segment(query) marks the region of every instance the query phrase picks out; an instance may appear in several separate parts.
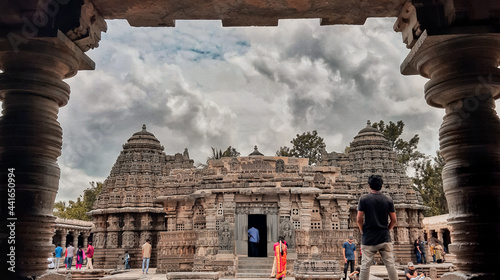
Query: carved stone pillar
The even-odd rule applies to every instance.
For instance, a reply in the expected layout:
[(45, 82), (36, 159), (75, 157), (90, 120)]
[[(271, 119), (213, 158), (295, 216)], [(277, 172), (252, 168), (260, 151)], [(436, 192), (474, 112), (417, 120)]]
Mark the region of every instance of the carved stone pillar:
[[(20, 44), (11, 44), (7, 38), (0, 36), (0, 72), (0, 100), (2, 101), (3, 115), (0, 120), (0, 196), (6, 199), (8, 177), (11, 172), (15, 179), (15, 209), (10, 213), (2, 209), (2, 223), (9, 218), (15, 218), (16, 246), (16, 273), (23, 276), (39, 275), (46, 271), (46, 256), (53, 250), (52, 239), (55, 218), (52, 214), (55, 197), (57, 193), (60, 170), (57, 164), (57, 158), (61, 155), (62, 139), (62, 130), (57, 120), (58, 109), (68, 103), (70, 88), (62, 79), (71, 77), (80, 69), (92, 69), (92, 61), (65, 36), (60, 33), (55, 38), (24, 38)], [(2, 245), (2, 255), (7, 255)]]
[(73, 234), (73, 246), (76, 248), (78, 248), (78, 238), (80, 234), (78, 231), (74, 231)]
[(429, 36), (425, 30), (416, 43), (402, 66), (403, 74), (419, 74), (430, 79), (425, 88), (425, 97), (428, 105), (447, 109), (440, 131), (440, 149), (446, 163), (442, 173), (443, 185), (449, 208), (449, 223), (453, 228), (453, 242), (449, 250), (456, 255), (456, 265), (459, 271), (452, 276), (461, 275), (459, 279), (493, 279), (498, 266), (497, 262), (500, 258), (499, 244), (500, 228), (500, 161), (500, 121), (495, 110), (495, 101), (500, 95), (500, 69), (498, 69), (500, 58), (500, 34), (441, 35)]
[(66, 230), (65, 229), (61, 229), (61, 247), (64, 248), (66, 247), (67, 234), (68, 234)]

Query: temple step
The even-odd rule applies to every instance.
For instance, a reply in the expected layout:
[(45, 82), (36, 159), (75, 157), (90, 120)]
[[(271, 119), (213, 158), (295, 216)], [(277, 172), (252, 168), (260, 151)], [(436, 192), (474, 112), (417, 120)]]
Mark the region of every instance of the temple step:
[(250, 278), (254, 279), (259, 278), (265, 278), (269, 279), (271, 272), (274, 258), (272, 257), (257, 258), (253, 257), (238, 257), (238, 269), (236, 274), (238, 279), (243, 278)]

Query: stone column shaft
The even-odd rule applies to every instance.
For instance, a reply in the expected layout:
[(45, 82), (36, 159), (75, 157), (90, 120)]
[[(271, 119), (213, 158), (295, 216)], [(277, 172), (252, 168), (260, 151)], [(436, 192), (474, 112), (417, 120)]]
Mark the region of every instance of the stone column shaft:
[(78, 248), (78, 238), (80, 233), (76, 231), (74, 231), (73, 234), (73, 246), (76, 248)]
[[(448, 202), (449, 212), (448, 222), (453, 228), (453, 243), (449, 248), (452, 253), (456, 254), (456, 265), (464, 279), (493, 279), (498, 270), (500, 225), (500, 148), (500, 121), (495, 110), (495, 101), (500, 95), (500, 69), (498, 69), (500, 58), (500, 34), (443, 35), (429, 36), (424, 32), (403, 65), (403, 73), (412, 74), (418, 73), (431, 79), (425, 86), (425, 97), (429, 105), (446, 109), (446, 114), (439, 132), (441, 153), (446, 163), (442, 173), (444, 191)], [(442, 242), (442, 231), (439, 238)]]
[(66, 247), (67, 233), (67, 231), (65, 230), (60, 231), (62, 232), (61, 235), (62, 233), (61, 240), (61, 247), (64, 248)]
[[(60, 175), (57, 159), (61, 155), (62, 139), (62, 130), (57, 120), (58, 108), (67, 104), (71, 88), (61, 80), (75, 75), (78, 69), (82, 69), (82, 60), (92, 62), (66, 37), (61, 32), (55, 38), (31, 38), (16, 46), (12, 45), (6, 37), (0, 37), (0, 79), (0, 98), (2, 102), (3, 114), (0, 118), (0, 197), (5, 200), (0, 205), (6, 205), (8, 177), (14, 179), (12, 187), (15, 191), (15, 207), (9, 212), (2, 208), (0, 212), (2, 224), (8, 218), (15, 218), (15, 233), (16, 274), (20, 277), (41, 275), (47, 270), (46, 258), (53, 249), (52, 238), (55, 219), (52, 213)], [(7, 255), (6, 248), (2, 245), (0, 254)], [(2, 225), (2, 232), (8, 227)]]

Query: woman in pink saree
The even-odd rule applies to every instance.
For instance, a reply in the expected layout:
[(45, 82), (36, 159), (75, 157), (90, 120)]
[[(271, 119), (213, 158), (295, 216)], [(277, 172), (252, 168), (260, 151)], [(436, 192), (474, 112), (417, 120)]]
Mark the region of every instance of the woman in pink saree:
[(284, 237), (280, 236), (278, 242), (275, 243), (274, 246), (276, 270), (276, 279), (285, 279), (286, 275), (287, 250), (286, 242), (284, 241)]

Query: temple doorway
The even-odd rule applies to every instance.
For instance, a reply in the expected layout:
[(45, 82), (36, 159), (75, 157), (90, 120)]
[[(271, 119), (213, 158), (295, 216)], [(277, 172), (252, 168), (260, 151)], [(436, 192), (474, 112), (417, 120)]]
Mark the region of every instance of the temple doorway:
[[(248, 228), (255, 227), (259, 232), (260, 241), (257, 245), (258, 250), (258, 254), (257, 257), (267, 257), (267, 228), (266, 215), (262, 214), (252, 214), (248, 215)], [(248, 242), (248, 256), (250, 256), (250, 242)]]
[(248, 231), (252, 225), (258, 229), (260, 237), (259, 248), (259, 256), (266, 257), (274, 257), (273, 246), (278, 237), (278, 227), (279, 223), (278, 214), (278, 205), (274, 202), (261, 202), (257, 203), (249, 202), (243, 202), (241, 203), (237, 203), (235, 217), (235, 251), (236, 255), (243, 257), (249, 256)]

